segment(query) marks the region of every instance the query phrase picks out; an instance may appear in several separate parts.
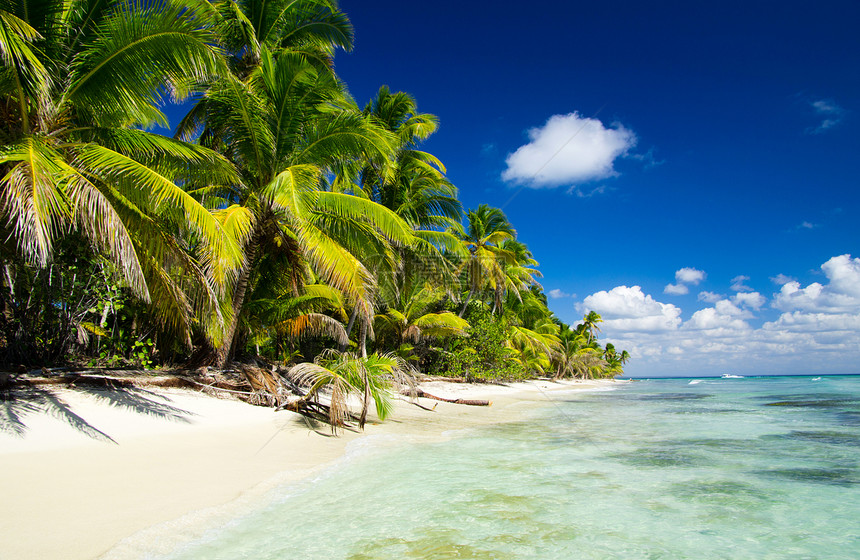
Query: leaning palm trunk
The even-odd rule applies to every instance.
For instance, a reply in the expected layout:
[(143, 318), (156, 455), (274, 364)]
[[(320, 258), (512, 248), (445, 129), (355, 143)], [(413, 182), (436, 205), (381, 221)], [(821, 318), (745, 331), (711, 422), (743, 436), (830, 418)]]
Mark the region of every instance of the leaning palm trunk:
[[(363, 431), (371, 398), (370, 391), (370, 381), (368, 377), (368, 373), (366, 368), (363, 363), (359, 363), (360, 370), (364, 387), (364, 391), (361, 414), (359, 420), (359, 428)], [(366, 359), (366, 353), (362, 357)]]
[(461, 319), (464, 315), (469, 303), (473, 296), (475, 291), (475, 287), (472, 287), (469, 292), (458, 315)]
[(225, 332), (221, 344), (216, 351), (216, 364), (219, 369), (223, 369), (232, 354), (237, 329), (241, 312), (244, 305), (253, 265), (259, 246), (259, 235), (253, 235), (246, 250), (245, 263), (239, 276), (233, 296), (232, 307), (232, 316)]
[[(359, 306), (357, 303), (353, 308), (346, 329), (347, 338), (351, 332), (359, 312)], [(348, 345), (348, 341), (339, 345), (339, 351), (342, 352), (346, 351)]]

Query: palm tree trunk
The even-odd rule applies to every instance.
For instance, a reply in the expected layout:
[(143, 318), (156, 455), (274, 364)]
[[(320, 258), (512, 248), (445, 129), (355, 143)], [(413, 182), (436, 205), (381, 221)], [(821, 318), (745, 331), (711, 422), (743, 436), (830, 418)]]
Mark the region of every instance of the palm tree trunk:
[(469, 302), (473, 296), (475, 291), (475, 287), (472, 287), (458, 315), (458, 317), (462, 318), (467, 308)]
[(216, 351), (216, 365), (218, 369), (223, 369), (231, 355), (236, 336), (236, 332), (239, 320), (239, 316), (243, 307), (250, 278), (251, 273), (258, 248), (258, 236), (256, 232), (252, 236), (246, 249), (245, 259), (245, 264), (240, 275), (233, 295), (232, 310), (232, 317), (225, 333), (221, 344)]
[(366, 321), (361, 321), (360, 325), (359, 340), (359, 354), (361, 358), (367, 358), (366, 339), (367, 338), (368, 326)]
[[(347, 325), (346, 330), (347, 338), (349, 338), (352, 329), (355, 321), (358, 315), (359, 307), (356, 303), (353, 309)], [(347, 344), (341, 344), (338, 351), (343, 352), (347, 349)]]
[[(366, 367), (362, 363), (361, 367), (363, 376), (364, 387), (364, 391), (362, 407), (362, 411), (359, 420), (359, 427), (363, 430), (365, 424), (370, 401), (369, 378)], [(366, 355), (362, 357), (366, 358)]]

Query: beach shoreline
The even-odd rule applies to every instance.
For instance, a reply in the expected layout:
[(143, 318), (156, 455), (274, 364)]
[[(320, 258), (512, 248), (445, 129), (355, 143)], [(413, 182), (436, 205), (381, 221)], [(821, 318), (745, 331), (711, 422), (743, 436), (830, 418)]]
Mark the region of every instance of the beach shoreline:
[(222, 522), (258, 505), (272, 488), (309, 479), (348, 458), (350, 449), (390, 440), (443, 438), (450, 431), (516, 420), (526, 411), (570, 392), (606, 388), (620, 382), (600, 380), (581, 382), (532, 381), (500, 385), (427, 381), (420, 386), (427, 394), (450, 399), (488, 399), (493, 406), (470, 406), (419, 398), (415, 407), (406, 397), (396, 402), (394, 415), (383, 423), (372, 418), (364, 432), (342, 430), (333, 438), (327, 425), (313, 425), (299, 414), (265, 408), (182, 389), (125, 389), (113, 390), (45, 389), (27, 399), (8, 402), (6, 419), (17, 419), (17, 423), (0, 431), (0, 493), (5, 498), (0, 518), (3, 540), (0, 558), (128, 559), (169, 552), (181, 544), (202, 536), (216, 522)]

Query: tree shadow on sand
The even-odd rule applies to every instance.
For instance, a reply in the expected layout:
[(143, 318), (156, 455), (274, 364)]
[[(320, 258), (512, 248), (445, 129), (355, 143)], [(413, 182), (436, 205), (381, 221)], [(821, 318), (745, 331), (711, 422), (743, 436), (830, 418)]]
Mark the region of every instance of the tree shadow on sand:
[[(0, 391), (0, 432), (24, 438), (29, 430), (26, 420), (28, 416), (41, 414), (50, 416), (67, 424), (77, 431), (93, 439), (106, 442), (117, 443), (114, 439), (79, 415), (61, 397), (56, 391), (32, 385), (21, 385), (16, 387)], [(93, 387), (84, 385), (75, 387), (80, 391), (105, 404), (135, 413), (177, 422), (190, 423), (194, 413), (171, 405), (169, 397), (131, 386), (113, 387)]]

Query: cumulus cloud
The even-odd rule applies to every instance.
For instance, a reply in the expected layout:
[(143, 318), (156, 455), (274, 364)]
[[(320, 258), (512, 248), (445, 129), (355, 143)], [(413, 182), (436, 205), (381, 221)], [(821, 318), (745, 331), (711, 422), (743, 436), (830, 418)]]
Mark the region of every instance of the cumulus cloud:
[(848, 254), (830, 258), (821, 268), (829, 282), (826, 286), (816, 281), (803, 288), (798, 281), (789, 281), (782, 286), (773, 303), (774, 308), (788, 312), (796, 310), (811, 312), (860, 312), (860, 258), (852, 258)]
[(780, 286), (772, 299), (745, 286), (748, 277), (735, 278), (733, 282), (743, 289), (729, 296), (703, 291), (697, 297), (706, 307), (694, 311), (683, 321), (681, 308), (658, 301), (638, 286), (622, 286), (590, 295), (583, 300), (580, 310), (593, 309), (604, 317), (603, 336), (618, 348), (628, 350), (634, 358), (627, 370), (634, 375), (749, 373), (854, 373), (860, 360), (860, 259), (841, 254), (830, 259), (820, 267), (826, 280), (803, 285), (783, 274), (773, 279)]
[(755, 318), (753, 311), (758, 311), (766, 301), (765, 297), (756, 292), (746, 292), (737, 294), (729, 298), (720, 298), (713, 302), (715, 306), (697, 311), (692, 316), (683, 326), (687, 329), (698, 330), (716, 330), (731, 329), (737, 331), (744, 331), (752, 328), (745, 320)]
[(769, 331), (814, 332), (855, 331), (860, 331), (860, 315), (853, 313), (807, 313), (799, 311), (784, 313), (775, 321), (765, 323), (762, 328)]
[(682, 284), (670, 284), (672, 283), (666, 285), (664, 289), (664, 293), (672, 295), (684, 295), (689, 293), (689, 289), (686, 285)]
[(742, 292), (734, 295), (731, 299), (733, 304), (751, 309), (758, 310), (766, 303), (767, 299), (761, 294), (757, 292)]
[(807, 132), (814, 134), (821, 134), (831, 129), (840, 123), (845, 116), (846, 111), (832, 100), (823, 99), (811, 102), (812, 109), (816, 115), (822, 119), (818, 125), (807, 130)]
[(678, 270), (675, 274), (676, 281), (687, 284), (697, 285), (706, 278), (705, 272), (694, 268), (685, 267)]
[(788, 283), (795, 280), (794, 278), (780, 273), (775, 276), (770, 278), (772, 282), (780, 286)]
[(725, 329), (736, 330), (747, 330), (750, 328), (748, 323), (741, 318), (737, 317), (733, 311), (741, 311), (729, 304), (721, 310), (716, 307), (712, 308), (706, 308), (695, 312), (689, 320), (684, 324), (684, 328), (692, 330), (720, 330)]
[(607, 327), (624, 331), (669, 331), (677, 329), (681, 322), (681, 309), (671, 304), (662, 303), (643, 293), (640, 286), (618, 286), (609, 291), (601, 291), (587, 296), (579, 306), (580, 310), (592, 310), (601, 314)]
[(675, 273), (676, 283), (666, 285), (664, 289), (664, 293), (672, 295), (684, 295), (689, 293), (688, 284), (697, 285), (706, 278), (705, 272), (694, 268), (686, 267), (680, 269)]
[(750, 277), (742, 275), (738, 275), (732, 279), (732, 283), (730, 287), (733, 291), (739, 292), (744, 291), (753, 291), (749, 286), (745, 285), (745, 282), (750, 280)]
[(699, 293), (698, 298), (699, 301), (703, 301), (707, 303), (715, 303), (720, 300), (725, 298), (723, 295), (712, 292), (707, 291), (703, 291)]
[(572, 297), (576, 295), (567, 293), (559, 289), (553, 289), (546, 293), (550, 298), (555, 299), (567, 298)]
[(637, 142), (636, 134), (620, 124), (614, 124), (608, 128), (598, 119), (584, 117), (576, 112), (563, 115), (552, 115), (543, 127), (532, 128), (528, 132), (529, 143), (520, 147), (506, 158), (507, 167), (502, 175), (502, 180), (537, 188), (576, 184), (617, 175), (613, 165), (616, 159), (626, 154)]

